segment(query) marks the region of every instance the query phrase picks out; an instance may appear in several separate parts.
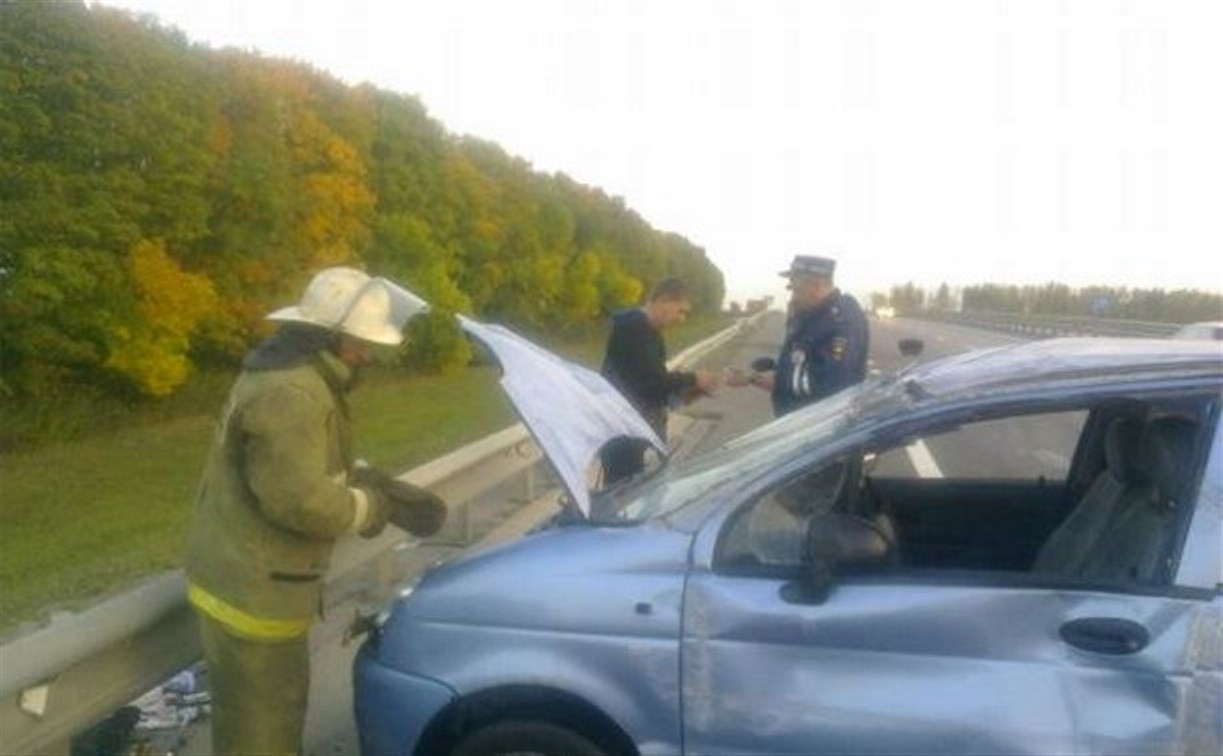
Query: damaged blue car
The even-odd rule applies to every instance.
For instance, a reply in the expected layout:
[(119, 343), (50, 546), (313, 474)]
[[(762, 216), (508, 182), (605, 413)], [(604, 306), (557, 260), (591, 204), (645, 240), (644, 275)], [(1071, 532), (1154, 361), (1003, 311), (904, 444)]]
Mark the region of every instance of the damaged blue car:
[(1223, 524), (1223, 355), (1215, 342), (1082, 339), (1041, 341), (959, 355), (873, 379), (751, 432), (705, 455), (658, 468), (589, 500), (589, 516), (563, 518), (517, 541), (457, 559), (426, 574), (367, 640), (355, 664), (355, 704), (363, 751), (369, 754), (540, 754), (1217, 753), (1223, 748), (1223, 567), (1219, 554)]

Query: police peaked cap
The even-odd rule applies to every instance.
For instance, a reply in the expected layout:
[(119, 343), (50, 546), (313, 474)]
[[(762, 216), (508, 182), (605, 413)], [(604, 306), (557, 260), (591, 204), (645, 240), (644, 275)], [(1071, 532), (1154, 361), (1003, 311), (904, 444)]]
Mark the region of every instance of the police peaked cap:
[(793, 260), (789, 269), (778, 274), (784, 277), (807, 276), (832, 278), (835, 269), (836, 261), (832, 259), (813, 255), (796, 255)]

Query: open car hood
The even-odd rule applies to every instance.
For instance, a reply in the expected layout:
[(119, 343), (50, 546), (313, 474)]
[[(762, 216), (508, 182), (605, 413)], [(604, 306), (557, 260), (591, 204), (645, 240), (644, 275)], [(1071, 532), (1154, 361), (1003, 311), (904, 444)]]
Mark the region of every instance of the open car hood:
[[(665, 445), (636, 409), (601, 375), (589, 369), (565, 360), (502, 326), (485, 324), (460, 315), (457, 320), (464, 331), (480, 341), (497, 357), (503, 372), (500, 382), (524, 423), (553, 466), (576, 506), (589, 517), (590, 499), (586, 476), (587, 470), (601, 447), (613, 438), (626, 436), (644, 439), (661, 453), (665, 453)], [(401, 327), (413, 316), (429, 308), (425, 301), (393, 282), (383, 279), (392, 294), (392, 316)]]

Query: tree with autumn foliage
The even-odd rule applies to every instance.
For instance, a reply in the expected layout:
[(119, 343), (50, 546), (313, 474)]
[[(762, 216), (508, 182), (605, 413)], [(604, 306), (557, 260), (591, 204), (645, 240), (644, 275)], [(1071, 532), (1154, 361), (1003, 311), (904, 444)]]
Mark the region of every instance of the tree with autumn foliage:
[(190, 373), (189, 351), (191, 339), (203, 318), (215, 305), (215, 292), (210, 281), (202, 274), (185, 272), (168, 254), (161, 242), (140, 241), (129, 251), (128, 272), (133, 295), (125, 318), (112, 324), (108, 333), (108, 356), (104, 366), (128, 378), (144, 393), (155, 396), (168, 394), (184, 382)]
[(303, 64), (199, 46), (147, 17), (66, 0), (59, 2), (0, 2), (0, 401), (10, 402), (73, 385), (159, 397), (178, 390), (197, 365), (228, 367), (267, 330), (264, 314), (296, 297), (316, 269), (335, 264), (355, 265), (400, 281), (434, 303), (434, 312), (412, 324), (408, 349), (414, 362), (441, 370), (465, 364), (471, 355), (450, 314), (461, 311), (539, 331), (597, 322), (614, 309), (632, 304), (660, 278), (679, 274), (690, 284), (696, 310), (716, 311), (723, 297), (723, 279), (698, 246), (679, 235), (659, 233), (621, 200), (559, 174), (545, 175), (488, 141), (450, 135), (416, 99), (367, 86), (351, 87)]

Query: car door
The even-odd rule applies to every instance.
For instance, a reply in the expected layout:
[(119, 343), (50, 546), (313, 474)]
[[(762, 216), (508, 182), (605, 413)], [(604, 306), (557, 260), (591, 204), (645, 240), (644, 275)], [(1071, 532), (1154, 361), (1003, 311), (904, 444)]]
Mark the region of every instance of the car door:
[(733, 514), (711, 520), (698, 536), (685, 596), (681, 662), (684, 740), (686, 753), (984, 753), (1217, 752), (1220, 742), (1220, 602), (1214, 585), (1139, 586), (1124, 583), (1090, 584), (1013, 571), (913, 569), (896, 568), (838, 578), (823, 599), (803, 589), (802, 563), (744, 558), (771, 494), (765, 491)]

